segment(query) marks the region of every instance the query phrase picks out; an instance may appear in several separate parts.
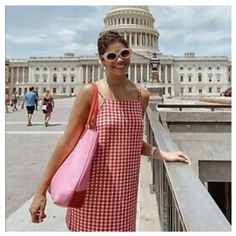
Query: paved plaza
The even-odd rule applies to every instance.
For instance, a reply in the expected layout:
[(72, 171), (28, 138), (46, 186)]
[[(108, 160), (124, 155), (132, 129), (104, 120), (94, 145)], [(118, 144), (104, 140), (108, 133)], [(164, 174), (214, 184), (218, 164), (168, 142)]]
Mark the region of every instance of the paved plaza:
[[(55, 99), (55, 107), (49, 127), (44, 127), (44, 117), (39, 105), (39, 110), (35, 111), (32, 121), (33, 126), (27, 128), (27, 116), (26, 109), (22, 109), (18, 105), (18, 111), (12, 112), (10, 106), (9, 111), (6, 115), (6, 155), (5, 159), (6, 177), (6, 231), (67, 231), (64, 223), (65, 209), (55, 206), (51, 201), (50, 195), (48, 198), (48, 202), (46, 210), (47, 217), (44, 223), (40, 224), (32, 224), (30, 220), (30, 216), (28, 211), (34, 192), (51, 154), (58, 140), (63, 133), (68, 120), (69, 112), (73, 104), (74, 98)], [(140, 177), (140, 188), (138, 200), (137, 223), (137, 231), (160, 231), (158, 223), (158, 212), (156, 204), (155, 194), (150, 194), (149, 185), (152, 179), (150, 162), (146, 158), (142, 158)]]

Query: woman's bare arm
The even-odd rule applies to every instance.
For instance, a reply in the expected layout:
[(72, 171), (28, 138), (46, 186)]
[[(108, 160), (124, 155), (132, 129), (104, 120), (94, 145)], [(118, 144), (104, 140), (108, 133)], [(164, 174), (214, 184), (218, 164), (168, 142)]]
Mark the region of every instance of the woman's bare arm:
[(45, 195), (50, 184), (52, 178), (55, 172), (71, 151), (74, 146), (75, 146), (76, 142), (82, 133), (87, 120), (91, 102), (92, 98), (92, 85), (90, 84), (82, 87), (74, 102), (70, 115), (66, 129), (63, 135), (58, 142), (54, 150), (46, 168), (43, 174), (42, 178), (38, 187), (35, 194), (41, 194)]

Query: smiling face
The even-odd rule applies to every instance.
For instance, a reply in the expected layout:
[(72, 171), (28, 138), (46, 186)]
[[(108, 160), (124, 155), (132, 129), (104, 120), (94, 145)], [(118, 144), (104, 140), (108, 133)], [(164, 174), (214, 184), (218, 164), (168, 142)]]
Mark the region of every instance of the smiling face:
[[(125, 77), (126, 72), (127, 73), (129, 65), (130, 65), (130, 59), (131, 51), (125, 47), (126, 46), (119, 42), (114, 42), (107, 47), (104, 53), (100, 58), (102, 62), (106, 69), (106, 72), (108, 76), (122, 77)], [(117, 54), (116, 58), (114, 58), (115, 56), (115, 54)]]

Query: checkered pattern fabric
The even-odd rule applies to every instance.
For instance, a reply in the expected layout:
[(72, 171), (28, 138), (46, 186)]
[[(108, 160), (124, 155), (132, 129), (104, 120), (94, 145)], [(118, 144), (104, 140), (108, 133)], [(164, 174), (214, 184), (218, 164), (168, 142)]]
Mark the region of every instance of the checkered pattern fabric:
[(99, 138), (98, 149), (93, 162), (89, 185), (84, 205), (79, 209), (68, 209), (66, 219), (67, 226), (70, 231), (84, 231), (88, 232), (101, 231), (115, 231), (119, 232), (126, 231), (135, 231), (136, 225), (136, 213), (140, 159), (143, 136), (142, 108), (139, 99), (131, 101), (105, 100), (99, 111), (97, 119), (97, 129), (99, 133)]

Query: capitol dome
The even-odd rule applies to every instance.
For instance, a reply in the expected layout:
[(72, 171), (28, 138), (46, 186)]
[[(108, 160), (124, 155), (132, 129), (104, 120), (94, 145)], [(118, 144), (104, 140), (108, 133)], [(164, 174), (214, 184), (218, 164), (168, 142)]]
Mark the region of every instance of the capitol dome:
[(159, 44), (159, 35), (158, 31), (154, 28), (154, 24), (155, 20), (149, 10), (148, 6), (130, 6), (115, 6), (111, 7), (111, 9), (107, 14), (104, 19), (105, 27), (103, 31), (113, 30), (119, 32), (128, 42), (130, 47), (136, 52), (144, 55), (151, 54), (154, 52), (159, 52), (158, 46)]

